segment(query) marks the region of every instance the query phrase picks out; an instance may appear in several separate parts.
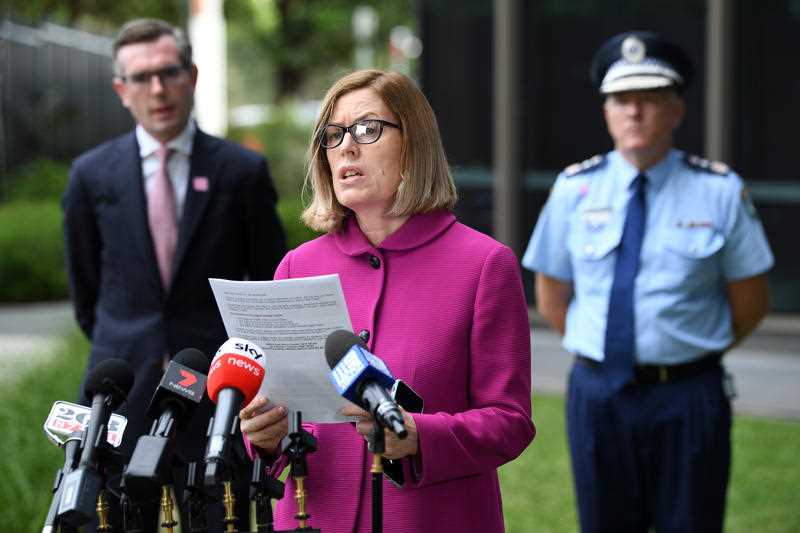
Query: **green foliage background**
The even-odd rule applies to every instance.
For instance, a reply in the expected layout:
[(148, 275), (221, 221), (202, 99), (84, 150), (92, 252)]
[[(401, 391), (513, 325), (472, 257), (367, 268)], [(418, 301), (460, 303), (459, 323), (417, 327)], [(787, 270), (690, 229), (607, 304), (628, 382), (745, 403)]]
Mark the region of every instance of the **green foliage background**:
[[(368, 5), (375, 9), (380, 20), (370, 44), (375, 50), (376, 67), (389, 67), (388, 39), (391, 29), (399, 24), (415, 28), (415, 0), (225, 0), (224, 5), (228, 42), (229, 106), (256, 105), (267, 110), (265, 123), (251, 127), (232, 127), (228, 136), (265, 154), (280, 196), (279, 211), (286, 227), (289, 244), (293, 247), (316, 235), (301, 224), (299, 217), (302, 207), (300, 195), (305, 171), (306, 149), (311, 131), (309, 113), (333, 81), (352, 67), (354, 42), (352, 15), (355, 6)], [(29, 163), (8, 176), (0, 177), (0, 302), (12, 302), (59, 299), (67, 297), (59, 202), (67, 177), (67, 163), (41, 159)], [(65, 3), (46, 0), (6, 0), (0, 8), (0, 17), (7, 16), (35, 27), (43, 20), (112, 36), (126, 20), (139, 17), (156, 17), (184, 27), (188, 18), (189, 0), (122, 2), (103, 0), (71, 0)]]
[(0, 302), (13, 302), (42, 301), (65, 298), (67, 294), (67, 282), (64, 267), (64, 249), (61, 227), (62, 214), (58, 202), (50, 201), (33, 201), (21, 200), (0, 206), (0, 289)]
[[(13, 176), (7, 189), (7, 201), (0, 204), (0, 296), (0, 302), (27, 302), (66, 299), (68, 294), (62, 227), (63, 214), (59, 200), (63, 191), (68, 171), (65, 165), (42, 160), (27, 166)], [(284, 224), (288, 245), (292, 248), (318, 235), (301, 223), (300, 216), (302, 206), (298, 194), (285, 193), (278, 205), (278, 213)], [(279, 156), (279, 166), (290, 166), (290, 161), (283, 161)]]

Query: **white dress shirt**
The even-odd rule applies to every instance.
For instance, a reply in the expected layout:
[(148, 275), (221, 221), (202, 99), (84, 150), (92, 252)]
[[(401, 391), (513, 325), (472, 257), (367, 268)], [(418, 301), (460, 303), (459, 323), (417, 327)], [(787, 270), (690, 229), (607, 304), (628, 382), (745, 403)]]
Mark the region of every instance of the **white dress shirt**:
[[(181, 219), (185, 203), (189, 178), (191, 153), (195, 134), (197, 129), (194, 121), (190, 119), (183, 131), (176, 137), (167, 143), (167, 147), (171, 148), (173, 152), (168, 161), (168, 169), (170, 180), (172, 184), (176, 202), (176, 209), (177, 221)], [(145, 190), (148, 194), (154, 182), (154, 178), (159, 168), (159, 163), (156, 151), (161, 143), (154, 138), (139, 125), (137, 125), (135, 132), (140, 149), (140, 153)]]

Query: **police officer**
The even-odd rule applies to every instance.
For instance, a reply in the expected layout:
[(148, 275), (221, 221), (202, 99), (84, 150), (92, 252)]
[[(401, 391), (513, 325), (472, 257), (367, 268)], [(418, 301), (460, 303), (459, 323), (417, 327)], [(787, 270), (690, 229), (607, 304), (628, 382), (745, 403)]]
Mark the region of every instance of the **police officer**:
[(567, 167), (559, 176), (538, 221), (522, 263), (536, 274), (537, 309), (563, 337), (563, 346), (576, 357), (569, 376), (567, 407), (568, 436), (582, 532), (672, 532), (722, 532), (730, 460), (731, 394), (721, 361), (722, 354), (749, 334), (768, 311), (768, 288), (766, 274), (774, 262), (763, 229), (740, 177), (722, 163), (710, 161), (673, 149), (673, 134), (683, 120), (685, 105), (681, 95), (692, 77), (691, 61), (681, 49), (650, 32), (628, 32), (609, 39), (594, 56), (590, 75), (604, 97), (603, 112), (615, 150)]

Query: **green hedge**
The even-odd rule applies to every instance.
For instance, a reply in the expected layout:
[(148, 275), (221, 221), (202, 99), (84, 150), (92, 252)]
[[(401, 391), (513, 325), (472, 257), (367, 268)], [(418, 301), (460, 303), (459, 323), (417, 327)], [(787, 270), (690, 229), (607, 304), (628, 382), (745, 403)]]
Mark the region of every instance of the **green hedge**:
[(19, 201), (38, 201), (42, 200), (59, 201), (66, 184), (68, 176), (68, 165), (47, 159), (38, 159), (24, 165), (9, 176), (2, 195), (3, 200), (8, 202)]
[(68, 295), (67, 281), (64, 266), (64, 244), (61, 230), (62, 222), (62, 212), (58, 201), (18, 201), (0, 205), (0, 289), (0, 302), (24, 302), (63, 299)]
[[(18, 201), (0, 205), (0, 292), (0, 302), (25, 302), (58, 300), (68, 298), (68, 287), (64, 264), (64, 245), (62, 233), (62, 213), (59, 203), (55, 201)], [(279, 204), (279, 213), (287, 233), (287, 239), (290, 249), (314, 237), (315, 233), (302, 224), (300, 217), (301, 208), (299, 199), (282, 199)]]
[[(26, 165), (9, 177), (3, 192), (4, 203), (0, 204), (0, 296), (0, 302), (23, 302), (60, 300), (68, 297), (68, 288), (64, 264), (64, 246), (62, 232), (62, 213), (59, 202), (67, 180), (68, 167), (64, 164), (47, 160), (37, 160)], [(293, 248), (317, 235), (302, 224), (299, 217), (302, 209), (297, 179), (296, 175), (283, 187), (289, 187), (291, 192), (283, 192), (277, 210), (286, 230), (288, 245)], [(283, 158), (286, 163), (296, 158)]]
[(312, 127), (300, 125), (293, 119), (289, 110), (284, 108), (280, 108), (275, 110), (275, 115), (270, 123), (252, 127), (238, 128), (231, 128), (228, 137), (260, 153), (264, 154), (268, 161), (270, 173), (282, 201), (298, 195), (305, 177), (306, 152)]
[(299, 245), (320, 235), (313, 231), (303, 224), (300, 217), (302, 210), (301, 201), (298, 194), (293, 198), (289, 198), (283, 197), (279, 199), (278, 208), (278, 214), (282, 221), (286, 233), (288, 249), (296, 248)]

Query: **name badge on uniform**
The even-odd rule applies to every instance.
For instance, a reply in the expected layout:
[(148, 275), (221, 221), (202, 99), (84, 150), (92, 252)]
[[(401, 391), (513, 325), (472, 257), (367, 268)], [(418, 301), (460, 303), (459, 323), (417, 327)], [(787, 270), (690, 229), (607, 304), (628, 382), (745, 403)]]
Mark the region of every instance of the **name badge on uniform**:
[(680, 220), (675, 224), (679, 228), (685, 228), (689, 229), (700, 228), (714, 228), (714, 224), (713, 221), (707, 220)]
[(581, 219), (588, 228), (594, 230), (598, 229), (606, 225), (610, 220), (612, 212), (610, 208), (596, 208), (594, 209), (587, 209), (581, 212)]

